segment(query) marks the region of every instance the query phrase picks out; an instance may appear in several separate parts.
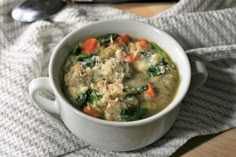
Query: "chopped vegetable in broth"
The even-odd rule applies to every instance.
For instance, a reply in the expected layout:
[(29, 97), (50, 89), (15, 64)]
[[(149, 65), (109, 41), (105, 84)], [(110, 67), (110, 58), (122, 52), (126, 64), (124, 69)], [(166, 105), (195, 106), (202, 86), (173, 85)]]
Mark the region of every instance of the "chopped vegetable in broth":
[(91, 116), (102, 119), (112, 121), (133, 121), (142, 119), (153, 115), (164, 109), (173, 100), (178, 89), (179, 81), (179, 75), (177, 67), (165, 51), (154, 42), (143, 39), (133, 39), (127, 34), (122, 34), (110, 33), (85, 40), (76, 45), (72, 48), (63, 68), (63, 77), (64, 75), (63, 85), (65, 94), (74, 106), (74, 107)]

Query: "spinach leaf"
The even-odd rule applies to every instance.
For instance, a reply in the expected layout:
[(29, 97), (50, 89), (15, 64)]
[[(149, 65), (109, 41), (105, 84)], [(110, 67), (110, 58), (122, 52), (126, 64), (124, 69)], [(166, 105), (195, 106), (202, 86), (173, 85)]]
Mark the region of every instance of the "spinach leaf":
[(106, 44), (110, 42), (111, 40), (112, 38), (112, 40), (116, 39), (119, 35), (114, 33), (108, 33), (110, 34), (105, 34), (97, 37), (97, 38), (102, 44)]
[(93, 60), (92, 57), (96, 54), (80, 54), (78, 57), (78, 61), (85, 62), (86, 62), (86, 65), (91, 68), (95, 66), (96, 62), (94, 58)]
[(143, 51), (141, 51), (141, 55), (145, 57), (146, 57), (150, 56), (151, 53)]
[(163, 58), (162, 61), (159, 63), (155, 65), (151, 65), (151, 66), (148, 70), (149, 75), (153, 77), (158, 76), (165, 73), (165, 72), (169, 70), (169, 65)]
[(136, 89), (138, 94), (142, 94), (144, 92), (148, 89), (148, 86), (146, 85), (144, 86), (137, 87), (137, 89)]
[(161, 55), (163, 55), (163, 50), (154, 42), (150, 42), (151, 48), (155, 50), (155, 52)]
[(83, 61), (87, 59), (89, 59), (93, 56), (95, 55), (93, 54), (79, 54), (78, 57), (78, 61)]
[(78, 56), (81, 52), (81, 47), (78, 45), (76, 45), (71, 51), (70, 53), (73, 55), (74, 55)]
[(91, 68), (95, 66), (96, 63), (95, 60), (91, 60), (87, 62), (86, 65)]
[(76, 101), (78, 105), (79, 109), (81, 109), (85, 106), (86, 106), (88, 96), (87, 92), (81, 94), (77, 97)]
[(100, 97), (100, 95), (98, 91), (90, 88), (91, 89), (89, 89), (85, 92), (81, 94), (77, 97), (76, 101), (78, 105), (79, 109), (83, 109), (83, 106), (84, 108), (87, 104), (87, 102), (91, 103), (92, 105), (96, 106), (96, 103), (97, 101)]
[(146, 108), (142, 108), (139, 106), (131, 106), (127, 108), (123, 108), (121, 111), (121, 119), (124, 121), (133, 121), (142, 119), (145, 114), (146, 114), (148, 110)]
[(136, 88), (125, 88), (124, 92), (128, 93), (127, 94), (127, 96), (136, 96), (140, 94), (141, 94), (148, 89), (148, 87), (146, 84), (145, 86), (141, 86)]
[(101, 96), (98, 91), (93, 89), (89, 89), (89, 102), (93, 102), (97, 101), (100, 97)]

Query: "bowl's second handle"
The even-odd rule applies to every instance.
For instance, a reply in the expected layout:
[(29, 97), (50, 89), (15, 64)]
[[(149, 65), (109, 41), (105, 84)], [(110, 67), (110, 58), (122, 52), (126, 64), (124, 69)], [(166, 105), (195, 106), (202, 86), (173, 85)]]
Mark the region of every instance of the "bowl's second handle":
[(31, 98), (34, 103), (35, 104), (44, 110), (51, 113), (59, 114), (59, 108), (57, 103), (56, 100), (50, 100), (50, 99), (39, 94), (39, 92), (45, 90), (51, 93), (54, 93), (51, 87), (49, 78), (47, 77), (41, 77), (34, 79), (30, 82), (29, 87), (29, 94)]
[(189, 89), (189, 93), (191, 93), (195, 91), (203, 85), (206, 81), (208, 76), (208, 72), (204, 63), (197, 58), (198, 57), (192, 56), (188, 56), (190, 60), (191, 68), (191, 81)]

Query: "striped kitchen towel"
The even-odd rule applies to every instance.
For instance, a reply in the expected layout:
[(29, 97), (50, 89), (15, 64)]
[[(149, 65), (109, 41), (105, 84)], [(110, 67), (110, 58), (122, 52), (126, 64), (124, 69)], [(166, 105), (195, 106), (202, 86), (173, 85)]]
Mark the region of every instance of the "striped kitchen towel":
[[(88, 157), (101, 156), (128, 157), (144, 157), (169, 156), (173, 153), (191, 138), (196, 136), (217, 133), (232, 128), (236, 126), (236, 21), (234, 20), (236, 16), (236, 0), (182, 0), (173, 7), (166, 11), (158, 15), (148, 18), (144, 18), (119, 10), (106, 6), (90, 6), (84, 5), (76, 6), (69, 5), (55, 16), (48, 20), (44, 20), (29, 24), (24, 24), (13, 21), (9, 14), (11, 10), (21, 0), (1, 0), (0, 3), (0, 157), (35, 157), (58, 156), (71, 157), (84, 156)], [(30, 81), (34, 78), (41, 76), (47, 76), (48, 64), (52, 51), (56, 44), (68, 33), (89, 23), (107, 19), (133, 19), (142, 21), (154, 25), (170, 34), (179, 41), (186, 51), (186, 53), (200, 57), (206, 63), (209, 73), (209, 77), (206, 84), (193, 94), (189, 94), (182, 102), (179, 115), (174, 125), (168, 133), (162, 138), (151, 145), (135, 151), (121, 153), (104, 151), (90, 146), (74, 136), (66, 129), (62, 123), (45, 112), (37, 108), (31, 103), (28, 92), (28, 86)]]

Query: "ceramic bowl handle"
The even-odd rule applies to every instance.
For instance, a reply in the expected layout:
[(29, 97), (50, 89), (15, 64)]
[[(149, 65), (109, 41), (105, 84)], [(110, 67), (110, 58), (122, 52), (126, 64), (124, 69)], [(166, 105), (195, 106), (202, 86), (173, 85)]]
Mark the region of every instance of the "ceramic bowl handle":
[(189, 93), (192, 93), (193, 92), (202, 86), (205, 82), (207, 80), (208, 74), (205, 64), (196, 57), (194, 56), (188, 56), (190, 60), (191, 68), (191, 81), (189, 89)]
[(52, 100), (39, 94), (39, 92), (45, 90), (53, 94), (55, 94), (54, 93), (51, 87), (50, 82), (48, 77), (41, 77), (34, 79), (30, 82), (29, 89), (29, 93), (31, 98), (34, 103), (35, 104), (44, 110), (48, 112), (53, 113), (59, 114), (59, 108), (57, 102), (56, 104), (56, 100)]

